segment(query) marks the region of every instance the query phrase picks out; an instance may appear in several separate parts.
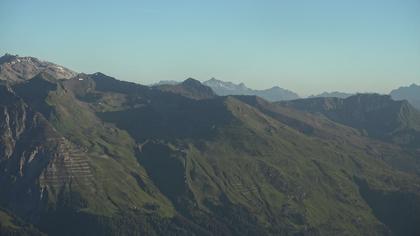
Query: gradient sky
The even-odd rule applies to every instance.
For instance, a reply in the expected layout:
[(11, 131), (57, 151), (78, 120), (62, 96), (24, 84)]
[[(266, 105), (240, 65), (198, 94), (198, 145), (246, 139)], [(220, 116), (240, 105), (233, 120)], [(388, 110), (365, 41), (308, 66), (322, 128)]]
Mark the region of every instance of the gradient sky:
[(0, 0), (0, 53), (9, 53), (36, 57), (63, 65), (79, 72), (91, 73), (99, 71), (117, 78), (147, 84), (162, 80), (182, 80), (188, 77), (193, 77), (202, 81), (212, 77), (233, 82), (245, 82), (249, 87), (262, 89), (276, 85), (293, 90), (303, 95), (336, 90), (348, 92), (374, 92), (387, 93), (393, 88), (414, 83), (420, 83), (420, 0), (223, 0), (168, 0), (132, 1), (62, 0)]

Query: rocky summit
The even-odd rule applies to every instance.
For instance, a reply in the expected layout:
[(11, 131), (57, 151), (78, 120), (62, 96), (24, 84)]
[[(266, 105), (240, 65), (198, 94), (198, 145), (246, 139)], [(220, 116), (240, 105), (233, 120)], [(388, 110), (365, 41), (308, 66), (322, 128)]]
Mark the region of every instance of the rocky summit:
[(7, 81), (10, 83), (17, 83), (32, 79), (36, 75), (41, 72), (49, 73), (54, 77), (58, 79), (67, 79), (72, 77), (76, 75), (77, 73), (57, 64), (39, 60), (39, 59), (32, 57), (20, 57), (17, 55), (6, 54), (0, 58), (0, 81)]

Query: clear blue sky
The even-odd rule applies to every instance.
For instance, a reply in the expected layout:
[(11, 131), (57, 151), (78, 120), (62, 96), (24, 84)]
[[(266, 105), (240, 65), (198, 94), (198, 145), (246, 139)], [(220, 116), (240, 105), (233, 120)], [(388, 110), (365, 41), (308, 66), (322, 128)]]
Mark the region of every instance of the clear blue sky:
[(121, 79), (147, 84), (160, 80), (182, 80), (188, 77), (204, 80), (214, 77), (235, 82), (244, 82), (252, 88), (264, 88), (276, 85), (296, 91), (303, 96), (327, 90), (388, 92), (397, 86), (420, 82), (420, 0), (223, 0), (168, 0), (132, 1), (62, 0), (0, 0), (0, 53), (7, 52), (24, 56), (29, 55), (61, 64), (77, 71), (89, 73), (99, 71)]

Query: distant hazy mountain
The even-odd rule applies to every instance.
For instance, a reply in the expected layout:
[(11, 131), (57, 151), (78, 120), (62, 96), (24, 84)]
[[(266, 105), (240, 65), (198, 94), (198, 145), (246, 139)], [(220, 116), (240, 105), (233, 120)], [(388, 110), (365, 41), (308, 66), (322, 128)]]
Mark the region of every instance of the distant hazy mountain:
[(312, 95), (308, 97), (310, 98), (325, 97), (329, 97), (346, 98), (351, 96), (354, 94), (340, 92), (336, 91), (332, 92), (324, 92), (320, 94), (316, 95)]
[[(203, 99), (215, 97), (216, 95), (211, 88), (207, 86), (202, 84), (200, 81), (190, 78), (189, 78), (181, 83), (177, 82), (172, 84), (163, 84), (154, 86), (154, 88), (156, 88), (163, 91), (170, 92), (177, 94), (182, 95), (189, 98), (198, 99)], [(174, 82), (176, 81), (171, 81)]]
[(412, 105), (418, 109), (420, 109), (420, 86), (415, 84), (410, 85), (412, 86), (405, 87), (401, 87), (392, 91), (391, 92), (390, 94), (393, 99), (398, 100), (405, 100), (409, 101)]
[(165, 85), (175, 85), (180, 83), (179, 81), (171, 80), (162, 80), (156, 83), (151, 84), (150, 86), (154, 86)]
[(244, 83), (236, 84), (219, 80), (213, 78), (209, 80), (202, 83), (207, 86), (213, 89), (216, 94), (221, 96), (232, 95), (255, 95), (263, 98), (270, 101), (278, 101), (298, 99), (299, 97), (297, 94), (289, 90), (284, 89), (277, 86), (273, 87), (269, 89), (261, 90), (254, 90), (246, 87)]
[(16, 55), (6, 54), (0, 58), (0, 80), (4, 80), (9, 82), (16, 83), (24, 81), (31, 79), (36, 75), (41, 72), (45, 72), (57, 78), (63, 79), (67, 79), (75, 76), (77, 73), (57, 64), (39, 60), (39, 59), (32, 57), (20, 57)]

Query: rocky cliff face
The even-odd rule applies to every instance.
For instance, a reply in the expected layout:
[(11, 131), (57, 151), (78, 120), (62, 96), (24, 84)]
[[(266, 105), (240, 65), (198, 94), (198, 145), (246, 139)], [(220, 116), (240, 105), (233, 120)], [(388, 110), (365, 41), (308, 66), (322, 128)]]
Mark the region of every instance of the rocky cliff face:
[[(0, 151), (1, 155), (0, 166), (2, 173), (0, 180), (3, 189), (9, 189), (1, 194), (1, 200), (5, 206), (34, 223), (40, 222), (42, 214), (46, 212), (52, 202), (62, 201), (62, 195), (71, 193), (73, 188), (87, 188), (90, 192), (95, 190), (92, 181), (93, 176), (90, 165), (86, 157), (85, 149), (70, 141), (57, 131), (46, 118), (47, 114), (34, 110), (46, 97), (32, 97), (20, 87), (19, 92), (25, 92), (24, 97), (8, 86), (0, 86), (0, 96), (4, 98), (0, 103)], [(83, 207), (82, 201), (70, 203), (76, 206)], [(49, 87), (44, 87), (37, 92)], [(31, 101), (25, 101), (25, 98)], [(32, 106), (27, 104), (36, 104)]]
[(0, 154), (1, 152), (0, 166), (2, 173), (0, 179), (3, 189), (9, 190), (1, 195), (2, 202), (18, 212), (28, 214), (38, 208), (42, 202), (42, 191), (38, 181), (41, 174), (49, 163), (59, 151), (48, 140), (56, 138), (58, 136), (42, 115), (34, 111), (25, 104), (23, 100), (19, 98), (11, 88), (7, 86), (1, 86), (0, 96), (4, 97), (0, 103), (0, 122), (1, 126), (0, 131)]

